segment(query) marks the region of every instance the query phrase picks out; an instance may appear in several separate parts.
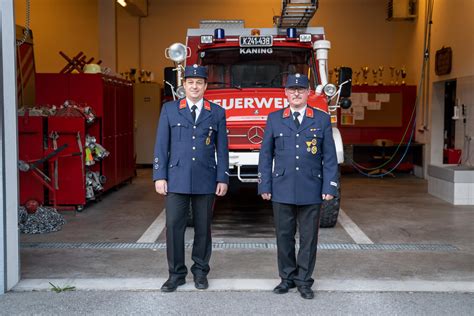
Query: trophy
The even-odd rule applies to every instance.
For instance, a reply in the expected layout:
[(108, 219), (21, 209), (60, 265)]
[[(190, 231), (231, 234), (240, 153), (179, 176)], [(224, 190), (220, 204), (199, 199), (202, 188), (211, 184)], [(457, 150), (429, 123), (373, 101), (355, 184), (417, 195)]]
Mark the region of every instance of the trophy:
[(383, 81), (382, 77), (383, 79), (383, 72), (384, 68), (383, 66), (379, 66), (378, 68), (379, 78), (379, 85), (384, 85)]
[(400, 73), (401, 73), (400, 69), (396, 69), (395, 71), (396, 77), (395, 85), (399, 85), (399, 81)]
[(376, 86), (378, 85), (377, 77), (378, 71), (377, 69), (372, 69), (373, 79), (373, 85)]
[(329, 70), (328, 72), (329, 76), (328, 82), (331, 83), (332, 83), (332, 80), (333, 70)]
[(404, 85), (406, 84), (405, 80), (407, 73), (405, 67), (406, 66), (403, 66), (400, 71), (400, 72), (402, 79), (401, 84)]
[(361, 67), (362, 73), (363, 73), (364, 83), (363, 83), (364, 85), (368, 85), (367, 78), (368, 73), (369, 71), (369, 67), (365, 66), (363, 67)]
[(393, 66), (388, 67), (390, 68), (391, 77), (390, 84), (390, 85), (394, 85), (394, 73), (395, 67)]
[(360, 84), (359, 79), (359, 77), (361, 73), (361, 71), (355, 71), (354, 73), (355, 77), (355, 81), (354, 85), (358, 85)]

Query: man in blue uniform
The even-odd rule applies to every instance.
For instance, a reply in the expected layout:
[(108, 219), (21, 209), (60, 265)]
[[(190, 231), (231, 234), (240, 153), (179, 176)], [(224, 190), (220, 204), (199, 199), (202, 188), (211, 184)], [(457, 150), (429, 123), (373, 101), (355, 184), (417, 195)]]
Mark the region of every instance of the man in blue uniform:
[(184, 284), (187, 273), (185, 262), (184, 239), (188, 212), (191, 202), (193, 213), (195, 234), (192, 253), (194, 282), (197, 289), (208, 289), (209, 262), (212, 248), (211, 237), (211, 229), (212, 213), (215, 196), (225, 196), (228, 186), (228, 142), (226, 128), (225, 109), (202, 98), (207, 87), (207, 68), (194, 65), (185, 68), (183, 85), (186, 93), (186, 98), (164, 104), (160, 116), (154, 152), (154, 168), (153, 177), (157, 194), (166, 195), (166, 237), (169, 278), (160, 289), (164, 292), (174, 292), (179, 285)]
[[(302, 297), (310, 300), (315, 296), (311, 288), (314, 282), (311, 276), (315, 267), (321, 203), (325, 200), (332, 200), (338, 191), (338, 166), (330, 119), (326, 112), (307, 106), (309, 92), (308, 77), (301, 74), (288, 75), (285, 91), (290, 107), (271, 113), (268, 117), (259, 158), (259, 194), (266, 200), (272, 200), (277, 241), (279, 274), (282, 282), (272, 291), (278, 294), (287, 293), (290, 288), (297, 287)], [(296, 259), (295, 252), (295, 236), (297, 223), (299, 227), (300, 249)]]

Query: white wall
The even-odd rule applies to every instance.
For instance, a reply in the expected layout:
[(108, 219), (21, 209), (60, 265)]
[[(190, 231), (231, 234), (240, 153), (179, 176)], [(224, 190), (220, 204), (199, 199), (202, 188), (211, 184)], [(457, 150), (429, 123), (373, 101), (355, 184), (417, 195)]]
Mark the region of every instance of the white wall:
[(13, 0), (0, 0), (1, 36), (1, 44), (2, 82), (3, 95), (1, 107), (2, 111), (0, 123), (4, 133), (1, 138), (2, 158), (0, 159), (2, 171), (1, 183), (2, 191), (2, 197), (0, 205), (1, 210), (0, 213), (4, 225), (0, 226), (0, 233), (5, 239), (2, 245), (4, 248), (2, 252), (4, 266), (2, 270), (6, 275), (6, 279), (5, 289), (9, 291), (19, 280), (19, 243), (18, 220), (18, 174), (17, 163), (18, 159), (17, 132), (16, 82), (15, 59), (15, 30), (13, 4)]
[[(425, 159), (425, 164), (442, 164), (442, 159), (444, 119), (444, 85), (446, 81), (456, 79), (457, 83), (456, 94), (464, 104), (469, 105), (467, 124), (469, 133), (472, 137), (474, 123), (473, 116), (474, 96), (473, 92), (474, 88), (473, 80), (474, 72), (474, 20), (471, 16), (474, 11), (474, 0), (435, 0), (434, 4), (431, 35), (431, 50), (430, 80), (429, 85), (431, 93), (427, 109), (429, 117), (428, 130), (417, 134), (417, 140), (426, 143), (430, 143), (430, 149)], [(453, 48), (452, 70), (450, 74), (441, 76), (435, 74), (434, 65), (436, 51), (444, 46)], [(426, 0), (419, 0), (419, 17), (415, 34), (412, 40), (417, 40), (411, 51), (411, 55), (418, 58), (422, 52), (423, 38), (423, 21), (419, 18), (424, 17)], [(455, 147), (462, 148), (463, 134), (460, 120), (456, 124)], [(421, 59), (417, 68), (421, 71)]]

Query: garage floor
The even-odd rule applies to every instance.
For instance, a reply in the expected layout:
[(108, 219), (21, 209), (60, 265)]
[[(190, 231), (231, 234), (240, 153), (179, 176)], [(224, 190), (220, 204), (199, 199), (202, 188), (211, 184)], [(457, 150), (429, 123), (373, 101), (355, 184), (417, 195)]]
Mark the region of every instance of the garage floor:
[[(369, 179), (353, 175), (344, 175), (342, 181), (342, 211), (336, 228), (320, 230), (320, 244), (314, 277), (316, 290), (369, 291), (449, 291), (474, 292), (474, 206), (454, 206), (427, 194), (427, 181), (403, 173), (395, 178)], [(154, 192), (150, 169), (140, 169), (132, 183), (106, 195), (100, 203), (94, 203), (80, 213), (64, 213), (67, 223), (60, 232), (41, 235), (21, 235), (21, 281), (16, 289), (47, 289), (50, 281), (59, 282), (65, 279), (78, 288), (135, 289), (158, 289), (167, 275), (166, 252), (164, 248), (164, 199)], [(278, 280), (274, 234), (270, 204), (262, 201), (251, 187), (238, 190), (234, 189), (230, 196), (217, 200), (213, 225), (213, 254), (211, 260), (210, 289), (223, 290), (271, 290)], [(193, 233), (189, 228), (186, 234), (188, 243), (192, 243)], [(193, 290), (191, 281), (179, 290)], [(187, 265), (191, 266), (190, 253), (187, 249)]]

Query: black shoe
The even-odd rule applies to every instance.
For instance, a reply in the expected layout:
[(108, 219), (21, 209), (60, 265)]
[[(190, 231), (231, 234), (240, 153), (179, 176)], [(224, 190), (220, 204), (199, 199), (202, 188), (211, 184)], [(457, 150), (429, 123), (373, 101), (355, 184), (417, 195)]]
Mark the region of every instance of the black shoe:
[(275, 287), (273, 291), (276, 294), (283, 294), (288, 293), (289, 289), (294, 288), (295, 288), (296, 285), (291, 281), (283, 281)]
[(303, 286), (298, 286), (298, 291), (299, 291), (302, 298), (307, 299), (313, 299), (314, 297), (314, 293), (310, 286), (306, 285), (301, 285)]
[(177, 287), (186, 283), (185, 279), (183, 278), (176, 279), (170, 278), (162, 285), (161, 290), (163, 292), (174, 292), (177, 288)]
[(208, 281), (206, 276), (195, 276), (194, 278), (195, 288), (197, 289), (204, 290), (208, 288), (209, 286)]

